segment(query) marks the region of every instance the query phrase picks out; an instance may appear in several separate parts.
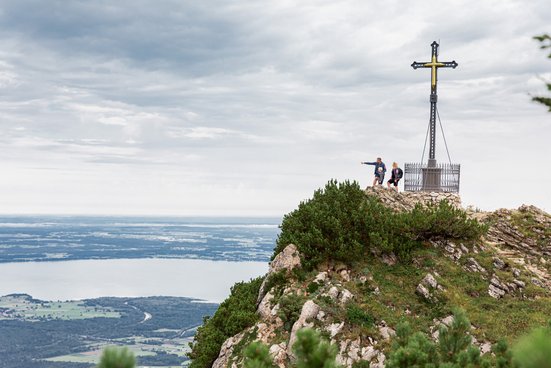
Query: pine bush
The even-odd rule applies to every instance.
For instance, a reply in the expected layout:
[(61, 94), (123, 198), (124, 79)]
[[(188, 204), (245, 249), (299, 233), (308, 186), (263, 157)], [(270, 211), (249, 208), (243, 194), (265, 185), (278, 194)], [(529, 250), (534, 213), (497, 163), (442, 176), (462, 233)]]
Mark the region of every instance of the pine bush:
[(403, 214), (403, 230), (407, 232), (409, 237), (416, 240), (445, 239), (453, 239), (472, 240), (477, 239), (487, 231), (487, 226), (478, 223), (476, 219), (468, 218), (467, 213), (460, 208), (452, 206), (449, 202), (444, 200), (435, 205), (423, 206), (419, 204), (411, 211)]
[(365, 245), (369, 239), (365, 213), (372, 211), (369, 207), (372, 202), (367, 201), (364, 193), (357, 183), (344, 182), (340, 184), (333, 180), (322, 189), (316, 190), (312, 199), (300, 203), (298, 209), (284, 216), (279, 237), (277, 241), (276, 254), (280, 252), (285, 246), (291, 243), (296, 245), (304, 256), (305, 264), (313, 265), (329, 258), (345, 261), (361, 256)]
[(479, 349), (473, 345), (469, 334), (470, 324), (463, 311), (458, 310), (454, 312), (454, 320), (449, 328), (444, 326), (440, 327), (438, 342), (433, 342), (422, 332), (412, 333), (411, 329), (407, 323), (402, 323), (397, 327), (396, 334), (392, 348), (386, 367), (391, 368), (427, 367), (436, 368), (485, 368), (491, 366), (490, 360), (486, 357), (481, 357)]
[(292, 348), (296, 358), (295, 368), (338, 368), (336, 361), (337, 350), (336, 346), (329, 343), (321, 338), (319, 332), (306, 328), (307, 329), (302, 329), (297, 332), (297, 340)]
[(269, 350), (267, 346), (261, 342), (255, 341), (249, 345), (245, 348), (243, 353), (244, 357), (243, 368), (276, 368), (272, 358), (269, 353)]
[(516, 368), (551, 368), (551, 325), (549, 326), (536, 329), (527, 336), (520, 340), (513, 350), (513, 361)]
[(136, 365), (136, 360), (134, 354), (126, 347), (122, 348), (114, 347), (108, 347), (103, 350), (99, 364), (98, 362), (97, 368), (134, 368)]
[(291, 331), (293, 325), (298, 319), (300, 315), (304, 301), (304, 297), (294, 294), (289, 294), (281, 297), (279, 301), (279, 306), (278, 315), (284, 323), (284, 329), (287, 331)]

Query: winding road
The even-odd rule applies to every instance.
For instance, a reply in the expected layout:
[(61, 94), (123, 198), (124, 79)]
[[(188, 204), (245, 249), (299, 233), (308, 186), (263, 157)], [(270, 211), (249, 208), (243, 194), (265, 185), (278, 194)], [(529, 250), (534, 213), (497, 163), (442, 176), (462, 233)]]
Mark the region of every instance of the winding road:
[(123, 304), (128, 305), (136, 310), (140, 311), (140, 312), (144, 313), (144, 319), (139, 323), (143, 323), (153, 318), (153, 316), (152, 314), (142, 310), (137, 307), (133, 305), (128, 303), (129, 302), (126, 302)]

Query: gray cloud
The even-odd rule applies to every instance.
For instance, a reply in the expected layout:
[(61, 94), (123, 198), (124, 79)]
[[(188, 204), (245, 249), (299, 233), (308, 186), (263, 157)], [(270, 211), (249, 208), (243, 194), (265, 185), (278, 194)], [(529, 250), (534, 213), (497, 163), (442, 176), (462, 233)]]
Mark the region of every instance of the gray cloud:
[[(260, 3), (255, 1), (94, 1), (27, 1), (5, 0), (0, 2), (0, 151), (5, 167), (5, 179), (0, 185), (0, 203), (6, 212), (19, 212), (283, 214), (331, 177), (358, 179), (366, 185), (370, 175), (358, 162), (381, 154), (388, 161), (414, 161), (420, 159), (428, 115), (428, 70), (411, 70), (411, 61), (428, 59), (433, 38), (441, 41), (441, 59), (456, 59), (460, 67), (440, 72), (440, 109), (453, 159), (464, 164), (463, 187), (464, 201), (486, 208), (532, 202), (551, 210), (551, 201), (536, 191), (520, 192), (527, 178), (537, 177), (538, 186), (544, 188), (551, 183), (551, 174), (539, 169), (551, 152), (547, 143), (551, 130), (545, 109), (530, 102), (529, 94), (544, 91), (538, 76), (549, 77), (549, 63), (530, 37), (544, 31), (551, 12), (543, 0), (528, 3), (519, 1), (481, 2), (470, 0), (405, 4), (396, 0), (380, 4), (353, 0), (340, 2), (318, 1)], [(441, 139), (438, 154), (443, 158)]]

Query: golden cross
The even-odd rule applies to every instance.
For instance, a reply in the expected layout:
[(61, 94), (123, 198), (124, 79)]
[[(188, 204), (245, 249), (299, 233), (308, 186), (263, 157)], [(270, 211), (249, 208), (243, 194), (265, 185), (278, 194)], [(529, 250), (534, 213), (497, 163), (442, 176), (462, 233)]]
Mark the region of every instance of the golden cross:
[(455, 61), (449, 62), (438, 62), (438, 50), (439, 44), (435, 41), (431, 44), (432, 52), (432, 57), (430, 62), (418, 62), (414, 61), (411, 65), (414, 69), (421, 68), (431, 68), (431, 91), (436, 93), (437, 75), (437, 69), (443, 67), (448, 67), (455, 68), (459, 65)]

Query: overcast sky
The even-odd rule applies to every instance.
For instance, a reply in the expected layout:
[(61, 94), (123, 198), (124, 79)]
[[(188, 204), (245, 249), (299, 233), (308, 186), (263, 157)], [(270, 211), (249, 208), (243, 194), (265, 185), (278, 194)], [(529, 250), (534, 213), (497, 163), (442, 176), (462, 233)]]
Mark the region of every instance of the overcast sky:
[[(358, 164), (381, 155), (386, 163), (420, 161), (428, 119), (430, 72), (426, 69), (412, 70), (411, 62), (430, 60), (430, 42), (440, 41), (440, 60), (458, 62), (460, 67), (439, 72), (439, 108), (453, 161), (462, 164), (461, 192), (464, 203), (487, 209), (531, 203), (551, 211), (551, 115), (544, 106), (530, 102), (530, 94), (545, 94), (542, 78), (551, 79), (551, 63), (532, 36), (551, 31), (551, 7), (548, 0), (516, 1), (313, 1), (194, 1), (88, 1), (0, 0), (0, 213), (22, 213), (213, 215), (284, 215), (331, 178), (357, 180), (365, 187), (372, 181), (372, 168)], [(442, 140), (439, 136), (437, 158), (445, 161)]]

